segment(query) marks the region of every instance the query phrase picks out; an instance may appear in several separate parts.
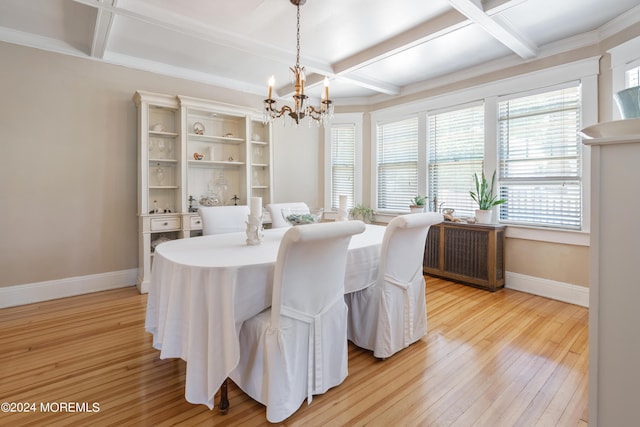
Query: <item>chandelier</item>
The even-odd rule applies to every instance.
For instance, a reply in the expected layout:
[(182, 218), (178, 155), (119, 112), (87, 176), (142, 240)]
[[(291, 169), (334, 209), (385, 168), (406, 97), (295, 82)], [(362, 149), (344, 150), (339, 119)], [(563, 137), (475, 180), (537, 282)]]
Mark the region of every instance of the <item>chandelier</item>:
[(294, 67), (290, 67), (292, 74), (292, 80), (295, 90), (293, 107), (285, 105), (278, 109), (275, 101), (272, 97), (273, 88), (275, 84), (275, 80), (273, 76), (269, 79), (268, 98), (264, 100), (264, 123), (270, 123), (286, 114), (298, 125), (302, 119), (307, 118), (311, 124), (311, 119), (316, 120), (318, 125), (325, 125), (329, 119), (333, 117), (334, 108), (332, 102), (329, 98), (329, 81), (326, 76), (324, 80), (324, 90), (319, 108), (309, 104), (309, 97), (304, 93), (305, 85), (305, 68), (300, 66), (300, 6), (305, 4), (306, 0), (290, 0), (291, 3), (297, 7), (297, 40), (296, 63)]

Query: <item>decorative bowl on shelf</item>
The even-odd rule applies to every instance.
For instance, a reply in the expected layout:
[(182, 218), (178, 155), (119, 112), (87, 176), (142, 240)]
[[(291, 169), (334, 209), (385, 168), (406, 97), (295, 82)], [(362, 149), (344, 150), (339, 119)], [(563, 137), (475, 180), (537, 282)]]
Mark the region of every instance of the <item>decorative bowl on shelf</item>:
[(193, 130), (194, 134), (199, 135), (204, 135), (205, 131), (205, 129), (204, 125), (200, 122), (195, 122), (193, 125)]
[(322, 218), (323, 214), (323, 208), (312, 208), (308, 211), (304, 209), (284, 208), (281, 211), (281, 212), (284, 219), (287, 223), (293, 226), (299, 225), (312, 224), (319, 222)]
[(196, 152), (193, 156), (195, 160), (202, 160), (204, 158), (204, 154), (201, 154)]

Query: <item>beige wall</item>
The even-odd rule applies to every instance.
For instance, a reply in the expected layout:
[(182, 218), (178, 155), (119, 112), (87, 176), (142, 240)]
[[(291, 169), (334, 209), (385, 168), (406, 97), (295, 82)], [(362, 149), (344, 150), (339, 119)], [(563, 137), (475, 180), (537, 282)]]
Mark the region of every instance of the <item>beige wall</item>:
[(506, 271), (585, 287), (589, 287), (589, 247), (519, 239), (507, 238), (505, 245), (505, 257)]
[[(2, 97), (0, 105), (0, 286), (18, 285), (137, 268), (136, 110), (132, 98), (136, 90), (193, 96), (255, 108), (261, 108), (262, 98), (202, 84), (0, 42)], [(274, 198), (297, 199), (303, 195), (310, 203), (321, 199), (315, 180), (318, 174), (320, 143), (318, 130), (305, 127), (298, 129), (274, 129), (275, 138), (284, 143), (274, 148), (279, 177), (307, 175), (308, 179), (293, 180), (277, 178)]]

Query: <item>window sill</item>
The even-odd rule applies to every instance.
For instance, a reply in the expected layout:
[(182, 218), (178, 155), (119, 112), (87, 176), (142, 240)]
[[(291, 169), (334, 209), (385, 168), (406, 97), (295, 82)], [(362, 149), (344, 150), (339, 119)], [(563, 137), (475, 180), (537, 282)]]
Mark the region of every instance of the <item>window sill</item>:
[(510, 238), (530, 240), (573, 245), (582, 246), (590, 246), (590, 233), (582, 231), (575, 231), (551, 229), (537, 227), (517, 226), (506, 224), (506, 237)]
[[(509, 238), (529, 240), (580, 246), (590, 246), (590, 232), (552, 229), (539, 227), (523, 226), (504, 224), (506, 227), (505, 236)], [(398, 215), (405, 214), (409, 212), (387, 212), (381, 213), (377, 212), (375, 218), (376, 222), (385, 224), (389, 222)]]

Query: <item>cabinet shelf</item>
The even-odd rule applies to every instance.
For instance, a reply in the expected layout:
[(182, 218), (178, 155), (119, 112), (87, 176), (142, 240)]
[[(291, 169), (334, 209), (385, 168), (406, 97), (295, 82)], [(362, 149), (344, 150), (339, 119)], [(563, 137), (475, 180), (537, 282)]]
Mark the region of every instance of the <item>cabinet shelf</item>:
[(149, 131), (149, 136), (153, 137), (170, 138), (174, 138), (179, 136), (179, 134), (178, 133), (162, 131)]
[(189, 160), (188, 162), (190, 166), (201, 167), (205, 168), (210, 167), (208, 168), (215, 167), (235, 167), (245, 165), (245, 162), (227, 161), (221, 161), (199, 160)]
[(166, 164), (170, 163), (174, 164), (178, 162), (178, 160), (174, 159), (170, 159), (154, 158), (150, 158), (149, 161), (150, 165), (152, 163), (162, 163)]
[(178, 186), (155, 186), (151, 185), (150, 184), (149, 189), (177, 189), (180, 187)]
[(188, 136), (189, 140), (195, 141), (206, 142), (210, 142), (230, 144), (240, 144), (245, 142), (245, 138), (231, 137), (221, 136), (203, 135), (199, 135), (190, 133)]
[(268, 167), (269, 165), (265, 163), (253, 163), (253, 166), (256, 167)]

